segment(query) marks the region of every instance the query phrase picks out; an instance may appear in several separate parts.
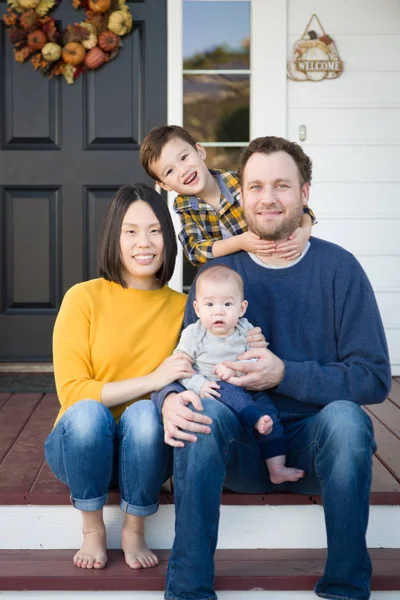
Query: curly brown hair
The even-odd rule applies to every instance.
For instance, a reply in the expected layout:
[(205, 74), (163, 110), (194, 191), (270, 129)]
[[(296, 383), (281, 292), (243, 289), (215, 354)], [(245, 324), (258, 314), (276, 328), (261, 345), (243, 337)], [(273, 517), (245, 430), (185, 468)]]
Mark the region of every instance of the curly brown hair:
[(312, 174), (312, 161), (304, 152), (301, 146), (284, 138), (272, 136), (266, 136), (254, 139), (250, 143), (241, 153), (239, 161), (239, 178), (242, 183), (244, 169), (251, 156), (255, 153), (270, 154), (282, 151), (290, 155), (297, 165), (299, 173), (301, 186), (307, 183), (311, 184)]

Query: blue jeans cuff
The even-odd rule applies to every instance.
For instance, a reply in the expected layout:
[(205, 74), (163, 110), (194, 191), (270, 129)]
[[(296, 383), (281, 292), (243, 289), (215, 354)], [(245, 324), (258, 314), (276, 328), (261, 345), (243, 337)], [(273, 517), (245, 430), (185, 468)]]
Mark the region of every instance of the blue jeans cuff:
[(158, 502), (152, 505), (144, 507), (140, 506), (137, 506), (130, 504), (121, 498), (120, 505), (121, 510), (126, 513), (132, 515), (137, 516), (141, 516), (146, 517), (156, 513), (159, 507), (159, 503)]
[(108, 494), (104, 494), (103, 496), (97, 498), (91, 499), (76, 499), (71, 497), (71, 501), (74, 507), (77, 509), (88, 512), (92, 512), (100, 509), (107, 503)]

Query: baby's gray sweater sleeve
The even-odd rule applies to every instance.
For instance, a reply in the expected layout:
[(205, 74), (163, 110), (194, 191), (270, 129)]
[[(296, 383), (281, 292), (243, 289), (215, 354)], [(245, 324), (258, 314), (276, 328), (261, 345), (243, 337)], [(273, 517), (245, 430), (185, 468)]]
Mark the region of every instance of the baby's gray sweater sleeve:
[[(196, 358), (196, 350), (198, 342), (199, 332), (199, 327), (198, 322), (193, 324), (192, 324), (185, 328), (182, 333), (178, 345), (173, 353), (182, 352), (188, 354), (195, 362)], [(191, 377), (178, 380), (186, 389), (194, 391), (196, 394), (200, 395), (201, 386), (208, 380), (202, 374), (197, 373)]]

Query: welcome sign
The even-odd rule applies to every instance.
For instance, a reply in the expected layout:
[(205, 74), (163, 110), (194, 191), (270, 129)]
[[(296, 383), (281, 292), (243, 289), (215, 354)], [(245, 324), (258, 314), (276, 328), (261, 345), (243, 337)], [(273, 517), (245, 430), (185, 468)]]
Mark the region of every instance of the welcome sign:
[(334, 79), (340, 76), (343, 71), (343, 64), (340, 58), (335, 45), (331, 37), (326, 34), (316, 14), (313, 14), (309, 21), (301, 38), (295, 42), (290, 60), (288, 61), (287, 74), (290, 79), (296, 81), (320, 81), (324, 79)]

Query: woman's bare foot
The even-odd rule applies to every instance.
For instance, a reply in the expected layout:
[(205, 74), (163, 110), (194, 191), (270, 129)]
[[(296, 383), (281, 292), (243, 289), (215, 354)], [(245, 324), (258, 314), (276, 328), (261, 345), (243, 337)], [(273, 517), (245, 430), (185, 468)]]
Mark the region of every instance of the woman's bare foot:
[(288, 481), (294, 482), (300, 479), (305, 475), (304, 471), (299, 469), (287, 467), (282, 465), (280, 465), (272, 469), (269, 468), (271, 482), (275, 484), (279, 484)]
[(271, 433), (273, 426), (273, 422), (271, 418), (267, 415), (263, 415), (257, 422), (254, 427), (260, 434), (265, 435)]
[(125, 516), (122, 531), (122, 549), (125, 555), (125, 561), (131, 568), (136, 569), (152, 567), (156, 566), (158, 563), (158, 558), (148, 547), (145, 541), (144, 532), (144, 517), (139, 517), (127, 514)]
[(82, 547), (75, 555), (73, 559), (74, 566), (90, 569), (92, 568), (99, 569), (105, 568), (107, 562), (106, 545), (106, 533), (103, 518), (103, 512), (101, 508), (100, 510), (92, 512), (86, 512), (82, 511), (83, 523), (83, 529), (84, 541)]

